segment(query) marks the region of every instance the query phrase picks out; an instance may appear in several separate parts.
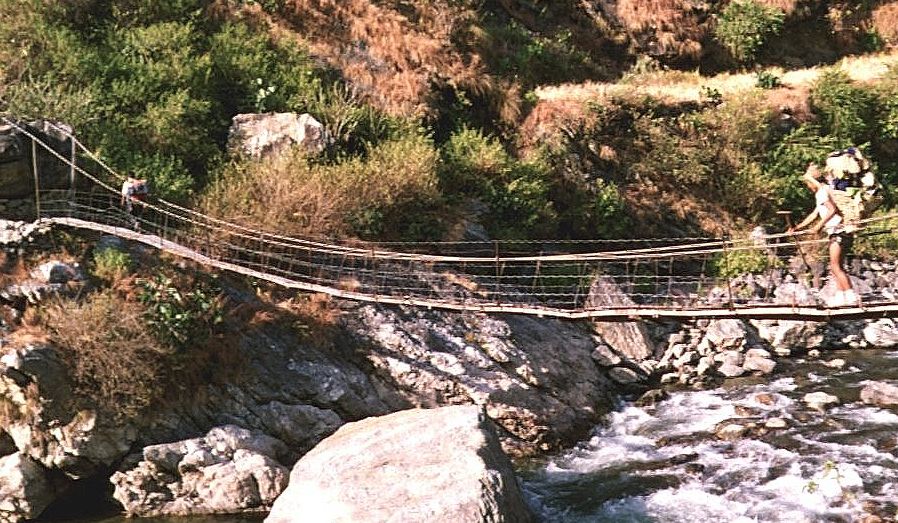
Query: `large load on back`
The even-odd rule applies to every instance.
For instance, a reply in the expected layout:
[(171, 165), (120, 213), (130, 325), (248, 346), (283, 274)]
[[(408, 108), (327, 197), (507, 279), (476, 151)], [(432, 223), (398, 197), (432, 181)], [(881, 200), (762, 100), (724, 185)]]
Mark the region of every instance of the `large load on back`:
[(847, 224), (854, 224), (867, 217), (882, 203), (882, 188), (871, 169), (870, 163), (856, 147), (850, 147), (828, 154), (825, 170), (831, 187), (831, 193), (835, 203)]

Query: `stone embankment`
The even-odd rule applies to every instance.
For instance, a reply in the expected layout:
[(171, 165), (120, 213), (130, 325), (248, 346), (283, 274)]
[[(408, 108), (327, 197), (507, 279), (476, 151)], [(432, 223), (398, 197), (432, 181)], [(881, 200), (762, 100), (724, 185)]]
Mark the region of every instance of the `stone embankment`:
[[(891, 319), (821, 322), (778, 320), (719, 319), (694, 321), (683, 323), (649, 324), (654, 347), (650, 355), (640, 361), (635, 361), (605, 342), (596, 346), (594, 360), (609, 371), (611, 378), (623, 385), (675, 385), (703, 387), (724, 379), (756, 374), (765, 375), (774, 371), (778, 359), (804, 355), (818, 356), (820, 348), (832, 349), (891, 348), (898, 346), (898, 323)], [(834, 291), (831, 283), (816, 291), (803, 279), (778, 270), (772, 276), (746, 275), (731, 281), (731, 289), (715, 288), (709, 291), (706, 304), (723, 303), (730, 292), (744, 301), (760, 301), (766, 296), (772, 296), (774, 303), (789, 305), (816, 305), (818, 301), (825, 302)], [(859, 261), (852, 272), (858, 276), (852, 277), (854, 287), (863, 297), (889, 300), (898, 295), (898, 266), (893, 263)]]

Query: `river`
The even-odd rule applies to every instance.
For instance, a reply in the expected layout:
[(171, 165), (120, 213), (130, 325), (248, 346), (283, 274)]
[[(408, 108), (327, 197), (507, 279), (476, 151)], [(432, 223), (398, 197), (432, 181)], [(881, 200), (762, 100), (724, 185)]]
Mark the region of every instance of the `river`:
[[(898, 352), (878, 350), (826, 351), (819, 360), (779, 360), (780, 370), (766, 378), (729, 379), (723, 386), (709, 390), (679, 390), (651, 406), (639, 407), (632, 401), (624, 401), (586, 441), (558, 455), (517, 465), (527, 499), (541, 521), (578, 523), (679, 522), (697, 523), (748, 522), (856, 522), (871, 512), (893, 522), (898, 508), (898, 413), (860, 403), (859, 392), (866, 380), (887, 381), (898, 378)], [(830, 393), (841, 399), (839, 405), (823, 411), (809, 407), (801, 400), (806, 393), (818, 391)], [(235, 516), (219, 518), (152, 519), (140, 521), (206, 523), (250, 523), (261, 518)], [(747, 434), (730, 441), (719, 439), (714, 432), (730, 423), (747, 428)], [(75, 520), (50, 516), (49, 521), (120, 523), (126, 519), (112, 515)], [(825, 363), (840, 359), (848, 363), (836, 369)], [(784, 423), (787, 428), (765, 428), (766, 424)]]
[[(898, 500), (898, 459), (896, 455), (898, 416), (895, 412), (861, 403), (858, 395), (865, 381), (898, 379), (898, 352), (876, 350), (826, 351), (820, 360), (794, 360), (765, 379), (752, 378), (732, 380), (713, 390), (672, 392), (667, 399), (645, 408), (624, 401), (588, 439), (567, 452), (533, 463), (521, 470), (526, 495), (543, 522), (686, 522), (690, 523), (751, 522), (854, 522), (871, 513), (894, 522)], [(802, 400), (805, 394), (819, 390), (839, 397), (840, 404), (825, 411), (809, 408)], [(728, 441), (717, 438), (714, 431), (730, 423), (749, 428), (745, 436)], [(840, 358), (848, 362), (839, 369), (824, 364)], [(785, 424), (787, 428), (765, 428), (769, 420), (772, 427)]]

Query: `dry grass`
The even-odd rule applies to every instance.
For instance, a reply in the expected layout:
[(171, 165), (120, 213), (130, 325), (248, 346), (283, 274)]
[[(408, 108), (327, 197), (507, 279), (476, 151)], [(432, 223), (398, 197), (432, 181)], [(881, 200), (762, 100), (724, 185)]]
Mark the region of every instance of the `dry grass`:
[(487, 93), (495, 87), (477, 54), (458, 50), (455, 40), (465, 40), (465, 33), (470, 30), (476, 13), (448, 2), (418, 2), (399, 8), (367, 0), (289, 0), (286, 9), (291, 29), (300, 35), (315, 54), (324, 58), (375, 105), (393, 114), (416, 115), (427, 113), (434, 95), (434, 85), (455, 86), (478, 93)]
[(643, 48), (651, 50), (651, 54), (678, 57), (698, 58), (702, 50), (701, 42), (708, 35), (709, 27), (695, 12), (692, 2), (685, 0), (621, 0), (612, 5), (605, 5), (605, 12), (613, 16), (618, 25), (622, 26)]
[(871, 22), (873, 27), (886, 42), (891, 45), (898, 45), (898, 2), (889, 2), (881, 5), (874, 10), (871, 16)]
[(144, 319), (144, 308), (137, 303), (126, 300), (113, 291), (104, 291), (91, 295), (83, 303), (61, 300), (46, 307), (41, 314), (43, 324), (67, 365), (73, 381), (75, 393), (82, 398), (89, 398), (104, 411), (119, 416), (132, 416), (146, 408), (164, 392), (165, 372), (164, 361), (171, 351), (159, 343)]
[(300, 154), (288, 155), (265, 162), (255, 162), (234, 166), (230, 173), (213, 185), (199, 204), (203, 211), (216, 217), (253, 227), (260, 226), (279, 233), (303, 236), (347, 236), (353, 233), (353, 219), (371, 211), (386, 212), (393, 206), (409, 202), (427, 202), (438, 198), (436, 168), (439, 154), (425, 138), (410, 138), (381, 144), (369, 153), (368, 158), (354, 158), (335, 165), (312, 164)]

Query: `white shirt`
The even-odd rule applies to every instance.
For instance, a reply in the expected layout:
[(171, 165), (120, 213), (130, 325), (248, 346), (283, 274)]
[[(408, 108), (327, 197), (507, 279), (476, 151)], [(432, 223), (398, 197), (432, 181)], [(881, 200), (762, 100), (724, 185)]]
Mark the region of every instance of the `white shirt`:
[[(821, 184), (815, 193), (816, 209), (818, 214), (821, 219), (826, 216), (829, 212), (826, 202), (830, 200), (829, 191), (829, 186)], [(842, 223), (842, 217), (837, 211), (824, 225), (824, 230), (830, 235), (835, 234), (838, 228)]]

